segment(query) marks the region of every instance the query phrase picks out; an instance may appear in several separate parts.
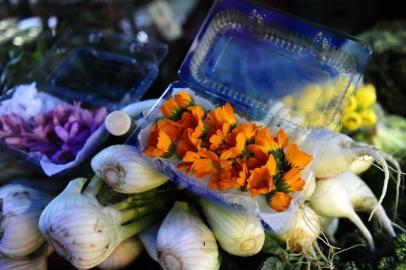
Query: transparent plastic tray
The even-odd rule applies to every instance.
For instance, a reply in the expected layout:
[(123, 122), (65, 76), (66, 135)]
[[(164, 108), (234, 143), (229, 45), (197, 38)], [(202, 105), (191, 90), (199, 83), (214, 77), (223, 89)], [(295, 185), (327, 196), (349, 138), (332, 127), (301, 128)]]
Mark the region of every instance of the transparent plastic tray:
[[(93, 108), (105, 107), (109, 110), (119, 109), (130, 103), (140, 100), (143, 95), (158, 74), (160, 63), (167, 52), (166, 44), (142, 42), (113, 32), (93, 32), (72, 30), (63, 35), (47, 53), (38, 65), (27, 75), (26, 84), (36, 83), (38, 91), (47, 93), (69, 103), (73, 101), (80, 101), (84, 107)], [(41, 170), (51, 176), (68, 172), (90, 156), (109, 136), (102, 124), (87, 140), (84, 146), (73, 161), (65, 164), (54, 164), (39, 153), (28, 153), (0, 141), (0, 151), (7, 152), (28, 165)], [(15, 88), (11, 88), (0, 97), (0, 101), (11, 98)]]
[(97, 106), (105, 106), (111, 110), (120, 108), (141, 98), (158, 74), (160, 63), (167, 52), (167, 45), (160, 43), (141, 42), (134, 38), (130, 38), (116, 33), (108, 32), (72, 31), (65, 34), (44, 57), (40, 64), (30, 73), (28, 81), (35, 81), (42, 90), (64, 99), (70, 100), (75, 99)]
[[(259, 121), (275, 130), (282, 121), (285, 126), (306, 128), (311, 127), (331, 127), (338, 124), (341, 104), (353, 85), (359, 80), (371, 51), (366, 44), (349, 37), (331, 31), (324, 28), (261, 6), (253, 2), (241, 0), (216, 1), (193, 43), (180, 69), (181, 81), (171, 84), (158, 102), (139, 126), (128, 142), (136, 145), (143, 151), (149, 128), (161, 116), (159, 109), (165, 100), (181, 89), (186, 89), (208, 107), (222, 105), (229, 101), (239, 117), (249, 121)], [(279, 232), (285, 228), (295, 212), (294, 202), (287, 211), (280, 213), (273, 211), (259, 195), (253, 200), (248, 193), (235, 190), (224, 192), (209, 189), (206, 183), (186, 175), (176, 168), (177, 158), (146, 158), (157, 168), (171, 177), (174, 182), (201, 196), (246, 210), (249, 213), (257, 213), (261, 218), (265, 228)], [(304, 179), (311, 173), (303, 171)], [(301, 194), (295, 194), (294, 199), (299, 200)]]

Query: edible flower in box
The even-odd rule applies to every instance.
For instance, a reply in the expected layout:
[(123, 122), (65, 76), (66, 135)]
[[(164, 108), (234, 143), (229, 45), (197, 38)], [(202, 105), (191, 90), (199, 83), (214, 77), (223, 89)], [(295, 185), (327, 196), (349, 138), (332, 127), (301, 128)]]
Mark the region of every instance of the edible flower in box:
[(160, 109), (160, 111), (164, 117), (157, 120), (152, 126), (144, 153), (153, 158), (158, 157), (169, 158), (175, 154), (182, 162), (176, 166), (186, 174), (196, 175), (197, 181), (208, 178), (208, 187), (222, 191), (233, 189), (249, 192), (251, 196), (264, 195), (269, 206), (278, 212), (286, 210), (290, 205), (293, 192), (301, 191), (304, 185), (301, 170), (313, 160), (310, 155), (300, 150), (296, 144), (290, 143), (284, 130), (280, 129), (275, 135), (266, 127), (258, 123), (237, 121), (232, 104), (227, 103), (211, 110), (207, 110), (194, 102), (193, 98), (185, 91), (180, 91), (164, 102)]

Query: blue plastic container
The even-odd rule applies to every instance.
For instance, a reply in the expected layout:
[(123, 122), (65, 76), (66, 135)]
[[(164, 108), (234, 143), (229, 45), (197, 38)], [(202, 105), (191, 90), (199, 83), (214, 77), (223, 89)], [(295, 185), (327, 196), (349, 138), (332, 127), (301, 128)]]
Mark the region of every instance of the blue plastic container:
[[(139, 146), (143, 151), (143, 142), (148, 129), (161, 115), (158, 108), (162, 105), (163, 101), (180, 88), (189, 88), (196, 94), (216, 106), (230, 102), (238, 115), (250, 121), (259, 121), (267, 125), (282, 121), (305, 127), (333, 127), (339, 124), (341, 103), (359, 80), (371, 51), (367, 44), (355, 39), (302, 20), (265, 7), (255, 2), (242, 0), (217, 0), (212, 8), (191, 47), (180, 69), (180, 81), (170, 85), (152, 111), (147, 116), (128, 142)], [(176, 168), (177, 158), (169, 159), (160, 158), (154, 159), (147, 157), (159, 170), (171, 177), (174, 182), (206, 198), (243, 209), (250, 213), (257, 213), (261, 218), (266, 228), (270, 230), (280, 231), (296, 211), (291, 207), (287, 212), (277, 213), (259, 199), (252, 199), (249, 195), (239, 191), (220, 192), (208, 189), (207, 183), (187, 176)], [(289, 100), (299, 104), (285, 110), (283, 114), (275, 112), (274, 107)], [(307, 99), (312, 107), (299, 103)]]

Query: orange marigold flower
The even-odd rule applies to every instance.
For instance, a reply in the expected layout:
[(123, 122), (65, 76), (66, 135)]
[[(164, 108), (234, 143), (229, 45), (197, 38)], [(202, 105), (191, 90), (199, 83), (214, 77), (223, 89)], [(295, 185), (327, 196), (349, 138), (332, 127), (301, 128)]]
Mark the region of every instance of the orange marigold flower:
[(286, 185), (289, 192), (295, 192), (300, 191), (302, 190), (305, 183), (301, 176), (301, 171), (297, 168), (292, 168), (285, 172), (284, 173), (282, 178), (285, 185)]
[(200, 141), (196, 142), (198, 143), (193, 143), (190, 139), (190, 133), (194, 132), (193, 131), (192, 129), (189, 129), (185, 130), (179, 139), (179, 140), (176, 147), (176, 152), (182, 159), (188, 151), (197, 152), (199, 149), (200, 151)]
[(167, 157), (171, 156), (173, 152), (174, 144), (170, 137), (165, 132), (165, 131), (160, 130), (156, 139), (158, 141), (157, 142), (156, 146), (148, 146), (144, 149), (144, 153), (150, 156), (151, 157)]
[(185, 91), (179, 91), (174, 97), (175, 100), (179, 107), (183, 109), (189, 106), (193, 105), (194, 102), (191, 96)]
[(189, 128), (195, 128), (196, 125), (198, 120), (195, 117), (192, 112), (188, 111), (186, 111), (182, 113), (180, 120), (178, 120), (178, 122), (180, 125), (181, 130), (183, 131)]
[(150, 131), (150, 135), (147, 141), (147, 147), (143, 150), (146, 154), (152, 157), (166, 157), (170, 156), (173, 152), (176, 140), (177, 140), (179, 132), (179, 124), (171, 120), (167, 119), (160, 119), (152, 126)]
[(265, 161), (268, 159), (269, 155), (263, 147), (259, 145), (253, 144), (251, 144), (247, 146), (247, 148), (248, 152), (252, 154), (257, 160)]
[(277, 210), (275, 211), (281, 212), (289, 208), (292, 198), (287, 194), (283, 192), (275, 192), (268, 201), (268, 203), (272, 209)]
[(253, 197), (259, 194), (266, 194), (276, 189), (275, 185), (273, 181), (273, 177), (276, 172), (276, 162), (273, 156), (271, 155), (267, 163), (263, 166), (255, 169), (250, 172), (250, 176), (247, 180), (247, 189)]
[(248, 157), (245, 162), (249, 170), (253, 170), (254, 169), (265, 165), (266, 161), (266, 159), (262, 160), (258, 159), (254, 157)]
[(235, 125), (236, 123), (236, 116), (234, 115), (234, 111), (232, 106), (228, 103), (227, 103), (223, 106), (217, 107), (217, 108), (209, 112), (206, 117), (205, 122), (207, 125), (209, 129), (209, 133), (210, 135), (214, 133), (219, 129), (223, 129), (223, 125), (229, 126), (231, 127)]
[(254, 144), (264, 152), (268, 154), (269, 153), (279, 148), (278, 144), (274, 139), (271, 132), (268, 128), (264, 127), (259, 127), (254, 137)]
[(164, 102), (160, 109), (160, 112), (166, 117), (173, 120), (178, 120), (181, 115), (182, 110), (181, 109), (177, 103), (174, 98), (170, 98)]
[(225, 160), (232, 159), (230, 158), (235, 158), (242, 154), (245, 149), (247, 139), (246, 138), (243, 132), (240, 132), (236, 137), (236, 139), (235, 146), (232, 147), (226, 150), (221, 154), (221, 158)]
[(194, 129), (198, 124), (204, 117), (205, 113), (204, 109), (200, 106), (191, 106), (187, 108), (187, 111), (183, 112), (179, 121), (178, 122), (180, 125), (182, 131), (187, 129), (190, 128)]
[(223, 131), (224, 130), (218, 129), (215, 134), (214, 134), (209, 138), (210, 146), (210, 150), (216, 150), (220, 148), (220, 146), (224, 144), (227, 135), (228, 134)]
[(302, 169), (311, 162), (312, 158), (313, 157), (304, 152), (299, 150), (298, 146), (295, 144), (289, 144), (287, 148), (285, 153), (285, 157), (288, 162), (291, 166), (295, 168)]
[(235, 144), (236, 137), (239, 133), (243, 133), (247, 141), (249, 141), (253, 140), (254, 136), (255, 135), (257, 130), (257, 126), (255, 124), (249, 123), (243, 123), (245, 124), (240, 124), (235, 126), (235, 127), (230, 134), (227, 139), (227, 143), (232, 144), (230, 145)]

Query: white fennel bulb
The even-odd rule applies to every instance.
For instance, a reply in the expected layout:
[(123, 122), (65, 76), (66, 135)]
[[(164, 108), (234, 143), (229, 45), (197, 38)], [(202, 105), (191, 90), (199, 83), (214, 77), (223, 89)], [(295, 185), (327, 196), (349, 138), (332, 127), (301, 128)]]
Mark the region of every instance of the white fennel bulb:
[(50, 195), (41, 192), (23, 185), (13, 184), (0, 187), (0, 254), (7, 257), (24, 257), (36, 250), (45, 242), (38, 228), (38, 221), (42, 211), (51, 199)]
[(165, 176), (152, 167), (141, 155), (134, 146), (128, 145), (114, 145), (106, 148), (93, 157), (91, 164), (93, 171), (108, 185), (118, 192), (127, 194), (144, 192), (157, 187), (168, 181), (168, 177)]
[(216, 240), (210, 230), (190, 207), (186, 202), (176, 202), (173, 207), (167, 215), (160, 227), (157, 238), (157, 256), (161, 267), (165, 270), (210, 270), (219, 269), (219, 254)]
[(202, 209), (213, 232), (221, 247), (226, 251), (231, 254), (239, 256), (250, 256), (259, 253), (263, 246), (265, 239), (265, 235), (264, 230), (258, 217), (253, 213), (249, 213), (233, 208), (226, 208), (207, 200), (202, 199), (200, 202)]
[(26, 257), (20, 258), (4, 258), (0, 257), (0, 269), (3, 270), (48, 270), (48, 256), (52, 253), (53, 249), (49, 245), (45, 244), (32, 254)]
[(86, 178), (78, 178), (70, 182), (64, 191), (53, 200), (44, 210), (39, 221), (39, 227), (46, 240), (52, 245), (57, 252), (71, 262), (76, 268), (83, 269), (88, 269), (96, 266), (105, 260), (116, 248), (120, 243), (136, 234), (150, 224), (151, 220), (148, 218), (137, 220), (125, 225), (121, 225), (124, 222), (122, 212), (112, 207), (105, 207), (100, 204), (92, 193), (87, 191), (81, 193), (83, 187), (86, 182)]
[(128, 266), (138, 258), (142, 251), (143, 247), (140, 241), (135, 237), (133, 237), (126, 240), (119, 245), (113, 252), (110, 256), (105, 259), (102, 263), (98, 265), (98, 268), (107, 270), (122, 269)]

